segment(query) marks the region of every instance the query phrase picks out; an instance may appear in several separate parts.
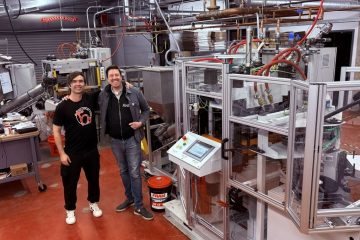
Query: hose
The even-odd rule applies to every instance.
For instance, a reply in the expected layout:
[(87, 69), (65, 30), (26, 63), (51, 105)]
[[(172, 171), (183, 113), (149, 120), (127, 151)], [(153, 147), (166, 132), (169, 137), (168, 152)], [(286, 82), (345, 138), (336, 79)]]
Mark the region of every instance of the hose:
[(224, 63), (224, 61), (220, 59), (214, 58), (201, 58), (193, 60), (193, 62), (200, 62), (207, 61), (219, 63)]
[(174, 64), (174, 62), (168, 60), (168, 55), (171, 51), (172, 52), (178, 53), (179, 51), (176, 49), (170, 48), (172, 49), (167, 50), (165, 54), (165, 61), (168, 66), (173, 66)]

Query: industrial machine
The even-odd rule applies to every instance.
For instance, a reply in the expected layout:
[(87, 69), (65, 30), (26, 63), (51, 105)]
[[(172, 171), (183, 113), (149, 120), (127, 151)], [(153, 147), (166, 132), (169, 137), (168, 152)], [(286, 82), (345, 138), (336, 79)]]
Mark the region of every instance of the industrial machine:
[[(84, 73), (86, 77), (87, 89), (97, 89), (106, 82), (105, 75), (105, 66), (111, 65), (111, 59), (107, 59), (110, 53), (109, 49), (101, 48), (98, 50), (92, 47), (89, 51), (91, 56), (92, 55), (101, 59), (89, 58), (78, 58), (42, 60), (43, 72), (43, 80), (40, 84), (36, 84), (36, 80), (34, 68), (33, 64), (15, 64), (8, 62), (0, 64), (0, 77), (2, 89), (1, 98), (9, 101), (0, 107), (0, 116), (4, 115), (9, 112), (14, 112), (23, 111), (36, 103), (41, 108), (46, 107), (46, 110), (53, 111), (58, 103), (57, 95), (62, 95), (67, 92), (66, 79), (67, 74), (74, 71), (80, 71)], [(31, 110), (25, 115), (31, 115)], [(54, 88), (55, 84), (58, 87)]]
[[(94, 39), (91, 28), (87, 28), (93, 46), (102, 44), (98, 35), (95, 18), (97, 14), (104, 13), (114, 14), (114, 9), (124, 9), (122, 18), (115, 17), (118, 26), (99, 28), (108, 33), (104, 36), (113, 36), (114, 27), (122, 28), (116, 50), (125, 34), (141, 34), (149, 43), (152, 53), (172, 67), (127, 68), (123, 70), (125, 79), (136, 79), (133, 85), (143, 88), (146, 100), (161, 120), (153, 124), (147, 123), (148, 155), (150, 174), (170, 175), (175, 182), (177, 198), (165, 204), (166, 218), (193, 239), (282, 239), (284, 235), (298, 240), (343, 239), (359, 239), (359, 173), (357, 148), (351, 145), (357, 121), (360, 85), (354, 81), (346, 81), (346, 75), (360, 72), (358, 68), (344, 68), (340, 79), (335, 78), (337, 48), (326, 47), (331, 41), (329, 34), (336, 23), (326, 18), (328, 12), (360, 9), (359, 1), (348, 0), (344, 1), (196, 1), (141, 1), (130, 1), (120, 6), (106, 8), (96, 6), (99, 10), (94, 16)], [(88, 83), (96, 88), (104, 84), (104, 64), (108, 64), (109, 50), (101, 48), (91, 48), (78, 54), (91, 56), (83, 59), (48, 60), (44, 61), (45, 84), (36, 89), (34, 96), (38, 96), (53, 89), (54, 82), (61, 86), (63, 75), (71, 71), (78, 70), (86, 72)], [(4, 93), (10, 92), (8, 74), (0, 74)], [(8, 109), (6, 104), (0, 110), (6, 113)], [(155, 138), (161, 143), (153, 148)], [(28, 99), (33, 94), (25, 94), (24, 99)], [(42, 86), (50, 86), (45, 92)], [(299, 24), (306, 26), (299, 30)]]
[(149, 174), (156, 175), (166, 175), (176, 181), (176, 165), (169, 161), (169, 156), (166, 151), (172, 146), (176, 139), (175, 136), (174, 94), (174, 88), (173, 67), (163, 67), (155, 66), (150, 67), (134, 68), (131, 72), (129, 69), (125, 69), (126, 75), (128, 79), (136, 73), (140, 70), (141, 72), (141, 82), (137, 81), (134, 77), (132, 83), (136, 86), (140, 84), (143, 88), (145, 97), (149, 105), (153, 111), (152, 116), (146, 125), (147, 133), (146, 138), (148, 142), (149, 150), (148, 158), (145, 162), (147, 167), (146, 170)]
[[(343, 215), (339, 219), (348, 219), (347, 224), (334, 225), (333, 217), (341, 214), (334, 210), (331, 215), (328, 210), (306, 213), (307, 209), (317, 209), (316, 200), (312, 196), (325, 196), (307, 187), (312, 185), (308, 181), (304, 190), (303, 176), (314, 176), (315, 171), (321, 171), (320, 177), (312, 181), (313, 187), (321, 189), (336, 180), (335, 186), (341, 183), (342, 189), (348, 189), (346, 178), (352, 171), (343, 150), (333, 151), (340, 146), (340, 124), (333, 122), (324, 128), (324, 137), (312, 135), (307, 137), (323, 141), (323, 149), (329, 149), (329, 154), (321, 164), (316, 167), (301, 163), (300, 159), (308, 159), (312, 148), (305, 149), (300, 146), (310, 141), (305, 137), (316, 129), (309, 130), (317, 120), (310, 120), (315, 111), (313, 107), (322, 105), (325, 115), (343, 108), (348, 93), (352, 96), (352, 92), (359, 87), (355, 82), (337, 92), (333, 90), (342, 85), (334, 83), (336, 48), (323, 48), (313, 43), (319, 41), (308, 39), (304, 47), (286, 47), (279, 43), (277, 46), (265, 45), (263, 40), (253, 40), (251, 27), (247, 27), (247, 39), (229, 47), (228, 54), (217, 54), (210, 56), (183, 58), (175, 61), (175, 83), (181, 86), (179, 95), (175, 95), (176, 130), (178, 139), (190, 132), (222, 141), (221, 169), (216, 173), (203, 174), (196, 168), (195, 160), (184, 153), (188, 148), (177, 149), (184, 141), (180, 139), (168, 152), (171, 160), (179, 165), (178, 184), (180, 189), (178, 200), (165, 205), (168, 219), (181, 229), (182, 222), (189, 225), (193, 231), (184, 230), (190, 237), (206, 239), (209, 235), (216, 239), (263, 239), (267, 227), (272, 226), (265, 208), (281, 212), (285, 222), (287, 212), (298, 225), (298, 233), (303, 237), (312, 232), (356, 230), (349, 222), (356, 222), (356, 218)], [(356, 210), (349, 210), (355, 203), (342, 199), (344, 208), (355, 215)], [(336, 236), (355, 236), (344, 233)], [(296, 184), (289, 179), (296, 176)], [(305, 207), (304, 196), (309, 201)], [(334, 118), (341, 122), (341, 115)], [(206, 189), (206, 193), (202, 193), (199, 189)], [(340, 199), (340, 195), (332, 195)], [(332, 89), (327, 92), (323, 89)], [(199, 148), (205, 152), (205, 148)]]
[(83, 72), (85, 76), (86, 82), (86, 89), (92, 91), (90, 90), (98, 89), (105, 86), (107, 84), (105, 71), (107, 67), (111, 65), (110, 52), (110, 48), (89, 48), (88, 53), (91, 58), (80, 58), (58, 59), (44, 60), (42, 61), (43, 73), (43, 77), (46, 79), (55, 79), (58, 86), (52, 97), (45, 99), (45, 109), (48, 111), (54, 111), (56, 106), (60, 102), (56, 95), (63, 95), (69, 92), (66, 83), (66, 75), (72, 72), (77, 71)]
[(44, 90), (42, 86), (38, 85), (37, 86), (35, 72), (33, 64), (16, 64), (9, 62), (0, 63), (0, 67), (1, 95), (0, 99), (5, 101), (5, 103), (0, 109), (0, 117), (10, 111), (22, 111), (26, 116), (31, 115), (32, 111), (29, 107), (40, 99), (44, 95)]

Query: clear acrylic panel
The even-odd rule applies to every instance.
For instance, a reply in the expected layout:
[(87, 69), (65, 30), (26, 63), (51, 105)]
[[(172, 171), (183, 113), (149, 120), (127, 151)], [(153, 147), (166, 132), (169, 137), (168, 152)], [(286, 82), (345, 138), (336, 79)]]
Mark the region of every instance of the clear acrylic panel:
[(307, 110), (308, 102), (308, 90), (296, 89), (295, 92), (295, 106), (296, 112), (292, 114), (295, 114), (294, 121), (295, 128), (291, 130), (294, 136), (294, 141), (289, 141), (290, 146), (292, 150), (291, 161), (292, 161), (290, 183), (289, 182), (290, 191), (288, 199), (288, 207), (297, 221), (300, 219), (301, 211), (301, 205), (303, 190), (304, 163), (305, 142), (306, 136), (306, 129), (307, 123), (306, 119), (308, 114), (308, 108)]
[(223, 192), (221, 188), (221, 181), (222, 177), (220, 172), (218, 172), (202, 177), (198, 177), (193, 174), (193, 179), (192, 183), (191, 188), (193, 199), (193, 212), (197, 215), (197, 219), (198, 223), (205, 222), (206, 227), (210, 225), (215, 228), (221, 232), (224, 232), (223, 217), (223, 206), (218, 202), (221, 202), (223, 198), (221, 197)]
[(229, 192), (229, 202), (230, 206), (229, 215), (229, 240), (242, 240), (255, 239), (256, 235), (255, 231), (256, 229), (256, 221), (257, 199), (245, 193), (240, 190), (233, 188), (231, 188)]
[(222, 71), (219, 69), (206, 68), (194, 67), (189, 67), (191, 66), (187, 67), (186, 78), (186, 83), (188, 88), (199, 91), (210, 93), (221, 93), (222, 89)]
[(187, 94), (188, 104), (189, 105), (188, 109), (189, 123), (190, 131), (204, 136), (209, 136), (217, 139), (221, 142), (222, 136), (222, 102), (221, 100), (209, 97), (205, 97), (193, 94)]
[[(235, 149), (232, 155), (232, 171), (231, 173), (232, 179), (242, 184), (250, 187), (257, 191), (268, 195), (278, 202), (283, 204), (285, 196), (285, 191), (287, 148), (287, 138), (286, 136), (237, 123), (231, 123), (231, 148)], [(260, 169), (262, 175), (258, 175)]]
[(283, 128), (288, 128), (289, 118), (289, 99), (290, 93), (289, 86), (284, 84), (265, 83), (253, 81), (234, 80), (232, 81), (231, 106), (231, 115), (240, 117), (240, 118), (254, 123)]
[[(360, 95), (350, 91), (327, 92), (325, 101), (324, 112), (325, 116), (323, 120), (321, 153), (318, 192), (318, 210), (331, 210), (356, 209), (360, 208), (360, 142), (359, 138), (360, 134), (360, 119), (359, 104), (356, 104), (352, 107), (348, 107), (355, 101), (360, 100)], [(358, 216), (352, 216), (332, 217), (319, 219), (318, 227), (325, 225), (332, 227), (343, 226), (360, 225), (360, 210)], [(349, 95), (354, 97), (348, 99)]]

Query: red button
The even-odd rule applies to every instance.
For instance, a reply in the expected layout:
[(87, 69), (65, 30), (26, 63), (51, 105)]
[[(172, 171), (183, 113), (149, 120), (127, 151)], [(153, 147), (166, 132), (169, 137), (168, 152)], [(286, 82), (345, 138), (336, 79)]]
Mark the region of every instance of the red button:
[(188, 138), (186, 136), (185, 134), (182, 138), (184, 141)]

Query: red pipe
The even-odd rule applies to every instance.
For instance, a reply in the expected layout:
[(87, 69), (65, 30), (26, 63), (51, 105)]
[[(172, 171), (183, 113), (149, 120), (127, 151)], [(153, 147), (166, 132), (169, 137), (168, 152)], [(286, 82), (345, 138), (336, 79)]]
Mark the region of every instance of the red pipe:
[(299, 46), (306, 40), (308, 36), (312, 31), (316, 24), (320, 16), (323, 11), (323, 4), (324, 0), (321, 0), (319, 7), (318, 12), (314, 21), (310, 29), (309, 30), (302, 39), (298, 42), (297, 43), (298, 47)]
[(300, 74), (305, 81), (307, 78), (305, 74), (300, 68), (299, 66), (288, 60), (284, 59), (278, 59), (280, 60), (276, 60), (269, 63), (264, 66), (257, 74), (257, 75), (261, 75), (265, 70), (276, 64), (281, 63), (285, 63), (289, 65), (292, 65)]
[[(298, 57), (297, 58), (297, 63), (299, 63), (301, 59), (301, 54), (300, 50), (294, 47), (293, 48), (289, 48), (282, 51), (277, 54), (272, 60), (272, 61), (274, 60), (278, 60), (280, 56), (281, 57), (284, 54), (288, 52), (294, 52), (292, 51), (296, 52)], [(279, 59), (283, 59), (285, 58), (281, 58)]]
[[(262, 69), (259, 70), (256, 75), (260, 76), (266, 70), (268, 70), (265, 75), (267, 76), (269, 73), (270, 68), (274, 65), (280, 63), (285, 63), (294, 67), (300, 74), (305, 81), (307, 78), (305, 74), (300, 68), (299, 66), (288, 60), (284, 59), (278, 59), (280, 60), (275, 60), (263, 66)], [(254, 92), (257, 93), (257, 84), (258, 83), (254, 82)], [(268, 89), (270, 89), (269, 88), (268, 84), (265, 84), (265, 88)]]
[(219, 59), (213, 58), (198, 58), (200, 59), (191, 60), (194, 62), (200, 62), (207, 61), (219, 63), (224, 63), (224, 61)]

